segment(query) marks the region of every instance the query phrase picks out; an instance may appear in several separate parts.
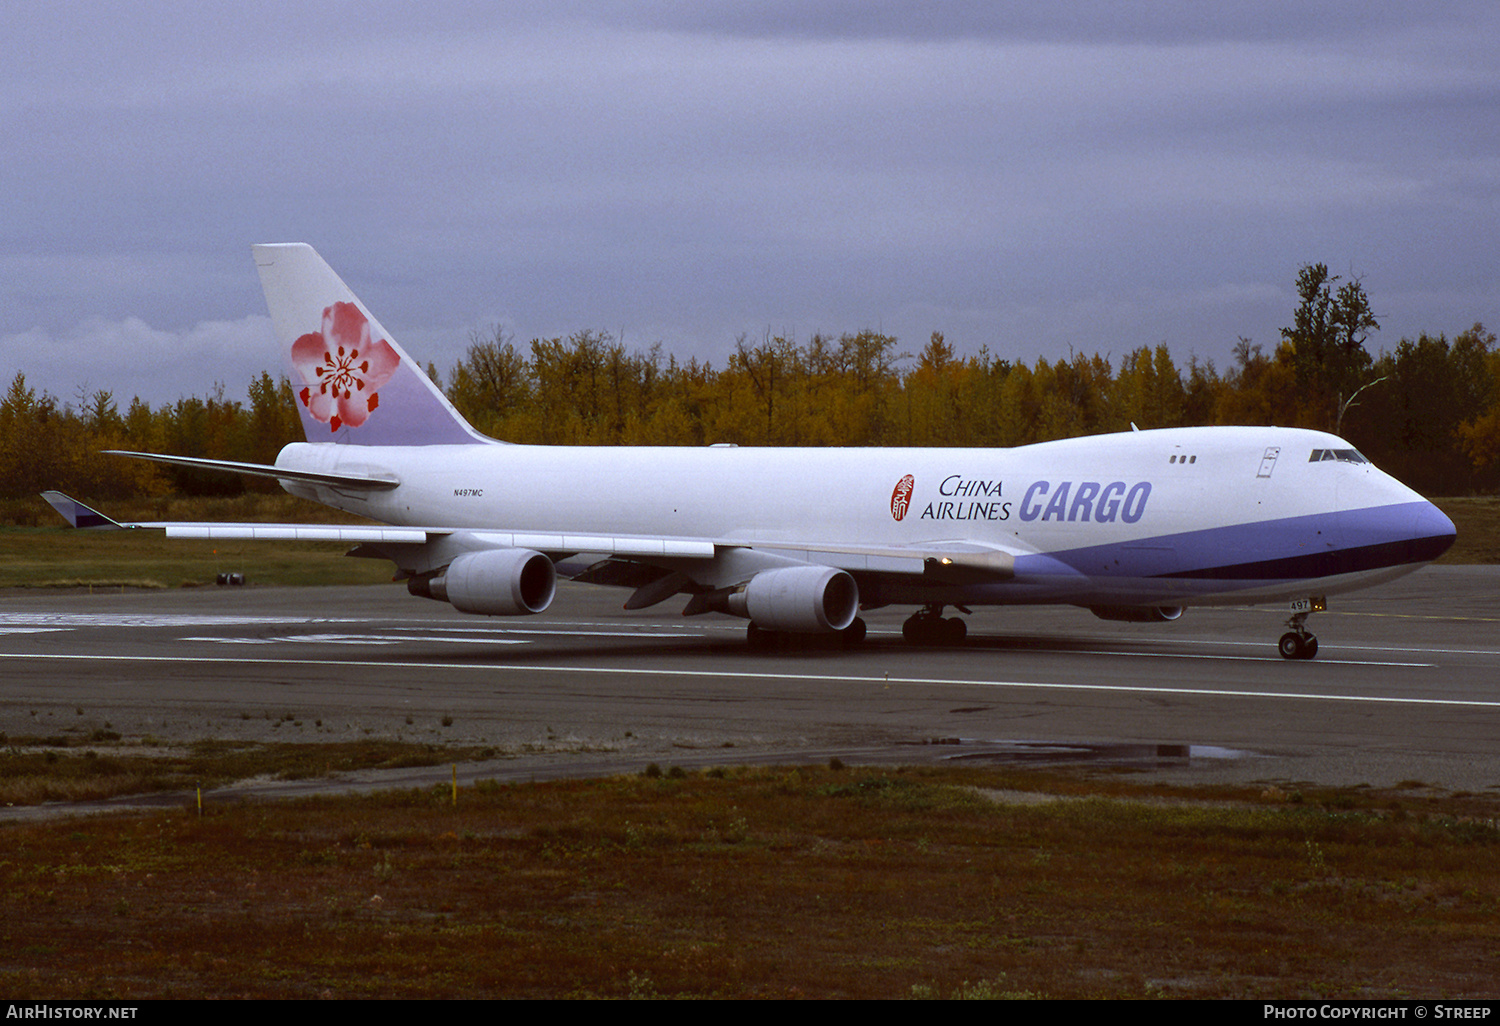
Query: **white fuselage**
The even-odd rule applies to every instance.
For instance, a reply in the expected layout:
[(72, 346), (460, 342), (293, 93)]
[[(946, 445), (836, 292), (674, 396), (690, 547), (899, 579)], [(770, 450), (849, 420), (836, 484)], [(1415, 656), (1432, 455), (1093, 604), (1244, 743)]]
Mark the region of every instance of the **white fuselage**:
[(403, 482), (388, 492), (343, 492), (323, 485), (288, 484), (292, 492), (391, 524), (460, 529), (695, 540), (754, 549), (857, 545), (918, 551), (957, 542), (1009, 554), (1016, 560), (1013, 576), (934, 591), (932, 584), (868, 578), (861, 593), (872, 601), (998, 603), (1037, 602), (1194, 604), (1263, 601), (1344, 590), (1409, 572), (1430, 558), (1421, 542), (1452, 532), (1452, 524), (1421, 497), (1367, 462), (1309, 459), (1315, 451), (1353, 452), (1336, 436), (1306, 430), (1234, 427), (1155, 430), (1071, 439), (1009, 449), (816, 449), (532, 446), (497, 444), (409, 446), (290, 445), (277, 461), (284, 468), (348, 474), (389, 473)]

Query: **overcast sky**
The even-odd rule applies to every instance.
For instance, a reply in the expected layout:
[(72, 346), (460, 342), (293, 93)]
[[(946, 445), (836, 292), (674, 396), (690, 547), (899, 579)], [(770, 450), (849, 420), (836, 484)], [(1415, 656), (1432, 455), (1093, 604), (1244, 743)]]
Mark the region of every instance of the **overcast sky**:
[(882, 329), (915, 353), (936, 329), (958, 348), (1025, 360), (1159, 345), (1225, 366), (1240, 335), (1272, 349), (1292, 314), (1297, 268), (1312, 261), (1362, 279), (1381, 323), (1376, 350), (1423, 331), (1453, 335), (1479, 320), (1499, 330), (1500, 3), (948, 2), (492, 2), (22, 3), (0, 5), (0, 370), (67, 400), (101, 388), (162, 403), (224, 383), (236, 399), (259, 370), (282, 372), (248, 246), (254, 242), (310, 241), (416, 359), (449, 369), (473, 331), (500, 324), (520, 342), (593, 328), (722, 366), (737, 337)]

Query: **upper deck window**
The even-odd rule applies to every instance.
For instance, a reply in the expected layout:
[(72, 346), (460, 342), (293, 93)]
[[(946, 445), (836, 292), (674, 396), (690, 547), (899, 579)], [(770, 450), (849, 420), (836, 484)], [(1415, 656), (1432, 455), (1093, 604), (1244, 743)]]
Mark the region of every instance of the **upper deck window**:
[(1313, 449), (1308, 462), (1337, 461), (1359, 464), (1369, 463), (1368, 459), (1354, 449)]

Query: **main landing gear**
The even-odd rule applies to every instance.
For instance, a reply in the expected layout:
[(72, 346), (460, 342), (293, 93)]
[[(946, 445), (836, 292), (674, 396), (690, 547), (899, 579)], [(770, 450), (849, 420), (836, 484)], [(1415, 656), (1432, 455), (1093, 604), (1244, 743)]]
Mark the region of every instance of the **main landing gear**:
[[(966, 622), (956, 617), (942, 618), (943, 604), (935, 603), (926, 606), (903, 623), (902, 632), (905, 639), (909, 644), (921, 646), (955, 645), (963, 643), (967, 633)], [(964, 612), (969, 612), (961, 607), (955, 607)]]
[(1280, 638), (1278, 648), (1282, 658), (1294, 660), (1310, 660), (1316, 656), (1318, 649), (1318, 639), (1306, 629), (1305, 622), (1311, 613), (1326, 610), (1326, 601), (1321, 596), (1313, 599), (1293, 601), (1292, 606), (1293, 614), (1286, 622), (1286, 626), (1291, 629)]

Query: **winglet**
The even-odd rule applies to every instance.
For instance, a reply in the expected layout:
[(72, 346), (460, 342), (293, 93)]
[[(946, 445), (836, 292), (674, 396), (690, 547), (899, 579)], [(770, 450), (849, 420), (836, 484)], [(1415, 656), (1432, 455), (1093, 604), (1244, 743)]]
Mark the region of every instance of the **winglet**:
[(122, 525), (82, 503), (75, 500), (58, 491), (45, 491), (42, 496), (72, 527), (82, 529), (121, 529)]

